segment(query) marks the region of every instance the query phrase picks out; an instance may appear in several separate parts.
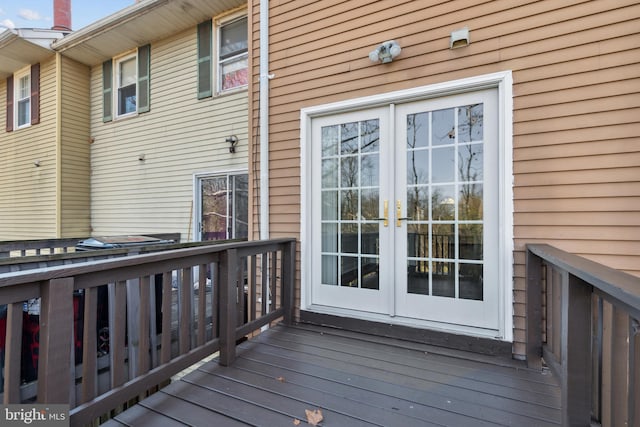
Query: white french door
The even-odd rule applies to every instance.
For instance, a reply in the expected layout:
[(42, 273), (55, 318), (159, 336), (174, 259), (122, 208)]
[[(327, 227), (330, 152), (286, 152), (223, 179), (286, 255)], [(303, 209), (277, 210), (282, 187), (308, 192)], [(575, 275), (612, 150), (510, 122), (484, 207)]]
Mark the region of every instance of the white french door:
[(311, 203), (309, 216), (311, 235), (310, 306), (325, 311), (414, 325), (499, 337), (501, 316), (499, 258), (499, 150), (497, 89), (488, 89), (444, 97), (396, 104), (311, 119)]
[(497, 331), (499, 319), (498, 216), (498, 172), (497, 97), (493, 89), (440, 99), (401, 105), (396, 108), (396, 173), (394, 199), (396, 203), (395, 252), (395, 316)]
[(385, 314), (389, 311), (388, 298), (393, 282), (393, 267), (387, 261), (393, 256), (392, 241), (388, 229), (389, 222), (381, 219), (384, 215), (383, 196), (392, 191), (392, 172), (387, 163), (392, 148), (388, 134), (390, 118), (387, 107), (367, 110), (314, 119), (312, 129), (312, 156), (314, 160), (312, 184), (314, 199), (312, 210), (313, 235), (312, 242), (314, 281), (313, 299), (315, 304), (338, 308)]

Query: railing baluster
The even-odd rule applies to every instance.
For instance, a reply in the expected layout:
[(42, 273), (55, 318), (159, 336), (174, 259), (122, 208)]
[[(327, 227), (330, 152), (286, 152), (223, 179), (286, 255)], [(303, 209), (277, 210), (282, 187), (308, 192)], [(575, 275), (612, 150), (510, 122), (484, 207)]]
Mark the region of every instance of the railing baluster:
[(278, 267), (278, 250), (274, 250), (270, 252), (271, 256), (270, 281), (270, 294), (269, 292), (270, 307), (269, 311), (271, 312), (276, 309), (276, 303), (278, 300), (277, 289)]
[(282, 291), (282, 305), (285, 309), (283, 322), (288, 325), (292, 323), (295, 316), (295, 292), (296, 270), (296, 241), (295, 240), (284, 244), (285, 248), (283, 251), (282, 270)]
[(220, 305), (220, 289), (222, 284), (220, 274), (220, 260), (216, 260), (211, 266), (212, 272), (212, 296), (211, 300), (212, 310), (212, 333), (215, 338), (220, 338), (220, 322), (221, 322), (219, 309)]
[(5, 351), (4, 380), (4, 391), (3, 402), (5, 405), (15, 403), (20, 403), (21, 399), (20, 394), (20, 372), (22, 340), (23, 318), (23, 304), (20, 302), (7, 305), (7, 319), (6, 328)]
[(162, 278), (162, 323), (161, 350), (160, 363), (164, 364), (169, 362), (171, 358), (171, 342), (172, 298), (172, 272), (164, 272)]
[(269, 280), (269, 275), (268, 252), (264, 252), (262, 253), (260, 269), (261, 283), (262, 304), (261, 309), (261, 315), (265, 315), (268, 311), (269, 291), (268, 284)]
[(238, 290), (238, 285), (237, 281), (238, 273), (238, 264), (239, 258), (236, 249), (229, 249), (221, 254), (220, 271), (220, 352), (219, 363), (224, 366), (229, 366), (235, 360), (235, 343), (236, 339), (235, 335), (237, 314)]
[(37, 402), (42, 403), (69, 403), (70, 377), (70, 368), (69, 364), (71, 345), (71, 332), (73, 328), (73, 307), (72, 298), (74, 282), (73, 278), (45, 280), (41, 287), (41, 307), (39, 341), (38, 388), (38, 395)]
[(109, 306), (110, 311), (109, 328), (109, 343), (111, 383), (111, 389), (120, 386), (126, 381), (125, 358), (125, 353), (126, 307), (126, 282), (119, 281), (114, 284), (109, 284), (110, 291)]
[(180, 354), (186, 354), (191, 348), (192, 313), (192, 300), (193, 292), (191, 276), (191, 268), (184, 268), (182, 271), (182, 279), (179, 285), (179, 342)]
[(199, 284), (198, 293), (198, 319), (197, 323), (198, 327), (197, 341), (197, 345), (200, 346), (204, 345), (205, 341), (206, 323), (206, 295), (207, 265), (203, 264), (199, 266), (199, 276), (198, 280)]
[(630, 334), (631, 340), (629, 361), (630, 367), (630, 390), (628, 398), (630, 409), (630, 417), (628, 425), (631, 426), (636, 426), (640, 424), (640, 326), (639, 319), (631, 319), (630, 324), (631, 331)]
[(629, 392), (629, 376), (630, 334), (630, 320), (628, 315), (623, 311), (614, 306), (612, 311), (611, 346), (611, 402), (612, 406), (611, 417), (611, 425), (616, 426), (628, 426), (628, 422), (629, 404), (628, 400)]
[(595, 419), (600, 419), (602, 411), (601, 399), (602, 381), (602, 364), (603, 328), (603, 300), (595, 294), (592, 299), (592, 311), (593, 315), (592, 326), (592, 351), (593, 355), (592, 360), (592, 414)]
[(139, 291), (138, 334), (139, 340), (137, 364), (138, 362), (138, 368), (136, 376), (142, 375), (148, 372), (150, 367), (150, 359), (149, 355), (150, 345), (150, 338), (149, 334), (150, 328), (150, 319), (151, 315), (149, 298), (151, 293), (150, 280), (150, 276), (143, 276), (139, 282)]
[(526, 333), (527, 341), (526, 354), (528, 367), (535, 369), (542, 369), (542, 313), (541, 315), (542, 299), (541, 281), (542, 271), (542, 260), (530, 252), (527, 252), (526, 257), (526, 287), (527, 296), (526, 319)]
[(249, 264), (250, 264), (248, 281), (249, 291), (248, 300), (249, 308), (249, 320), (255, 320), (257, 317), (257, 259), (256, 255), (252, 255), (248, 260)]
[(97, 316), (97, 287), (84, 289), (84, 310), (83, 333), (82, 384), (82, 390), (79, 404), (92, 400), (96, 396), (97, 390), (97, 338), (96, 334)]
[(570, 426), (589, 425), (591, 416), (590, 404), (591, 394), (591, 377), (585, 373), (591, 371), (591, 295), (592, 291), (591, 286), (574, 276), (566, 273), (562, 285), (562, 361), (563, 377), (566, 379), (562, 385), (562, 400), (565, 411), (564, 425)]

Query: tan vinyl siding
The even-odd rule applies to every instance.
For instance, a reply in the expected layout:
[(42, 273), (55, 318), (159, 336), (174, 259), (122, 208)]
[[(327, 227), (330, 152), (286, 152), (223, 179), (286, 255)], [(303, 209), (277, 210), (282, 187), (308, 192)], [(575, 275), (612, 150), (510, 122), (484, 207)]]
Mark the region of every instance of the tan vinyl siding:
[[(247, 108), (247, 90), (241, 90), (228, 94), (197, 100), (197, 78), (196, 27), (180, 34), (151, 44), (151, 112), (106, 123), (102, 122), (102, 68), (99, 64), (92, 68), (91, 89), (91, 112), (92, 136), (96, 139), (91, 146), (92, 185), (91, 221), (94, 235), (163, 232), (181, 232), (183, 239), (194, 238), (191, 214), (197, 209), (193, 202), (193, 173), (217, 173), (233, 170), (247, 170)], [(229, 153), (229, 145), (224, 139), (235, 134), (239, 139), (235, 154)], [(137, 160), (144, 154), (145, 161)]]
[(85, 236), (90, 235), (90, 189), (89, 130), (89, 67), (62, 57), (61, 72), (62, 83), (61, 116), (61, 201), (60, 205), (61, 229), (61, 237)]
[[(0, 240), (55, 238), (56, 234), (56, 81), (56, 64), (54, 55), (41, 63), (40, 88), (40, 101), (41, 123), (11, 132), (6, 132), (3, 125), (0, 141)], [(0, 121), (6, 123), (6, 79), (0, 82), (0, 97), (3, 107), (0, 111)], [(33, 164), (39, 160), (39, 168)]]
[[(514, 354), (524, 355), (524, 245), (529, 242), (545, 242), (640, 276), (640, 123), (640, 3), (627, 0), (580, 1), (576, 0), (540, 1), (413, 1), (370, 0), (282, 1), (270, 3), (270, 72), (277, 77), (271, 81), (270, 135), (271, 219), (272, 237), (300, 235), (299, 111), (305, 107), (512, 69), (514, 82), (514, 234), (515, 238), (514, 293)], [(399, 42), (403, 53), (391, 64), (373, 64), (367, 57), (369, 51), (390, 38)], [(449, 32), (466, 26), (470, 29), (471, 45), (462, 49), (449, 50)], [(258, 81), (258, 47), (259, 1), (253, 3), (254, 81)], [(258, 85), (252, 93), (253, 124), (258, 122)], [(258, 223), (257, 197), (253, 207), (253, 222)], [(257, 147), (253, 156), (255, 174), (259, 169)]]

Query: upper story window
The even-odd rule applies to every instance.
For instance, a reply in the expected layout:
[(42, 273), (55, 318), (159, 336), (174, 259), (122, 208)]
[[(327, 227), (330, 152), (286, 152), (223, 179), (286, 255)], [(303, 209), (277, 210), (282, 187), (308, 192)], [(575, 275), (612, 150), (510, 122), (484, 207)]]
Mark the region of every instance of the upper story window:
[(150, 71), (150, 44), (137, 48), (135, 53), (103, 62), (103, 121), (108, 122), (115, 118), (128, 116), (150, 111), (149, 83)]
[(16, 99), (16, 128), (18, 129), (30, 125), (31, 120), (30, 116), (31, 110), (31, 93), (30, 72), (28, 71), (16, 76), (15, 101)]
[[(206, 21), (198, 25), (198, 98), (212, 97), (214, 85), (218, 93), (244, 87), (248, 85), (248, 31), (246, 15), (240, 16), (237, 15), (216, 21), (215, 43), (213, 43), (212, 20)], [(212, 49), (215, 45), (215, 53)]]
[(40, 119), (40, 64), (35, 64), (22, 70), (7, 78), (6, 127), (7, 132), (27, 127), (39, 123)]
[(137, 110), (136, 104), (137, 90), (137, 71), (136, 56), (134, 55), (116, 61), (116, 66), (117, 72), (116, 76), (117, 94), (117, 116), (121, 116), (136, 112)]
[(223, 25), (219, 29), (218, 63), (219, 87), (220, 91), (228, 90), (248, 85), (248, 39), (247, 18), (244, 17)]

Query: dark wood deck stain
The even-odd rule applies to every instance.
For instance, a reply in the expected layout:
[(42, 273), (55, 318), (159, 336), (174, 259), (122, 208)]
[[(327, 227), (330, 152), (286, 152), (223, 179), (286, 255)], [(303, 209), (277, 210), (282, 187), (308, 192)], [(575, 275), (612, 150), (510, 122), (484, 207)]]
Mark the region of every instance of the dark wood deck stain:
[(545, 426), (560, 425), (560, 390), (551, 373), (529, 370), (520, 362), (499, 357), (483, 356), (425, 345), (314, 326), (287, 327), (279, 325), (240, 345), (236, 362), (230, 367), (221, 367), (213, 360), (108, 422), (107, 426), (161, 426), (168, 425), (221, 426), (251, 425), (260, 426), (293, 426), (296, 419), (306, 426), (305, 409), (320, 409), (325, 417), (322, 426), (485, 426), (501, 425), (522, 426)]

